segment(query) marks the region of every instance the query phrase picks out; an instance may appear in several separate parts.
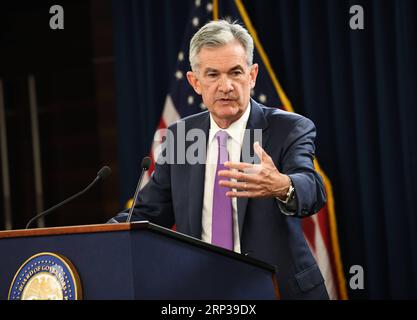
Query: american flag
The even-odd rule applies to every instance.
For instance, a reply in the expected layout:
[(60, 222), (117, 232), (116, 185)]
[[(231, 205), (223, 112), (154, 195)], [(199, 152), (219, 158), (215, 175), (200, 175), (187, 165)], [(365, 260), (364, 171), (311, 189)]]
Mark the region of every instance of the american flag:
[[(163, 130), (179, 119), (205, 110), (201, 97), (197, 95), (187, 81), (186, 72), (190, 70), (188, 58), (189, 52), (189, 42), (196, 31), (208, 21), (217, 19), (219, 17), (233, 21), (237, 20), (248, 29), (255, 41), (254, 62), (259, 63), (259, 71), (256, 88), (250, 94), (256, 100), (270, 107), (276, 107), (289, 111), (293, 111), (290, 103), (282, 89), (271, 67), (268, 59), (258, 39), (245, 8), (240, 0), (195, 0), (187, 26), (182, 45), (177, 57), (177, 64), (170, 89), (165, 101), (162, 116), (155, 134), (150, 155), (153, 161), (157, 157), (156, 153), (162, 140)], [(337, 237), (331, 188), (330, 182), (315, 161), (316, 168), (322, 175), (325, 181), (328, 203), (317, 215), (303, 219), (303, 228), (305, 237), (316, 259), (325, 279), (326, 286), (331, 299), (347, 299), (345, 280), (343, 274)], [(143, 181), (142, 186), (146, 184), (154, 168), (153, 165), (148, 172), (148, 176)]]

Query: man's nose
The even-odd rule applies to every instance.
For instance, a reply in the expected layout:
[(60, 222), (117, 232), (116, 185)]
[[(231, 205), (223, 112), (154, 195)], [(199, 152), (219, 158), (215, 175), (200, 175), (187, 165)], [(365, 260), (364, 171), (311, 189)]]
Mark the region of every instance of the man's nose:
[(233, 90), (232, 80), (228, 77), (225, 75), (224, 75), (220, 77), (219, 90), (224, 93), (228, 93)]

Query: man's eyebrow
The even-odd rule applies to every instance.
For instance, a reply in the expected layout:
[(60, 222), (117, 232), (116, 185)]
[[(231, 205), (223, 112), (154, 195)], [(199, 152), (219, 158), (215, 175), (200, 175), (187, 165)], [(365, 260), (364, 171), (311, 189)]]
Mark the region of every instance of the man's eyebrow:
[[(245, 69), (240, 65), (237, 65), (233, 67), (228, 70), (228, 72), (231, 72), (239, 70), (242, 71)], [(206, 74), (210, 72), (217, 72), (215, 73), (219, 72), (219, 70), (209, 67), (208, 67), (204, 70), (204, 74)]]
[(244, 69), (241, 65), (237, 65), (235, 66), (228, 71), (230, 72), (238, 70), (243, 71)]
[(206, 74), (210, 72), (220, 72), (218, 70), (213, 68), (208, 67), (204, 70), (204, 74)]

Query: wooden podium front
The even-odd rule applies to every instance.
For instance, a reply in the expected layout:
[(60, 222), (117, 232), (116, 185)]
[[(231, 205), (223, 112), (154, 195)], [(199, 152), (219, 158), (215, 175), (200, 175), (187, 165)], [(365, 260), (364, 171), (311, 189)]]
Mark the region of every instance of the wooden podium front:
[(265, 263), (203, 242), (197, 239), (145, 222), (78, 226), (8, 231), (0, 231), (0, 299), (7, 299), (10, 287), (19, 268), (31, 257), (42, 252), (46, 252), (65, 257), (77, 271), (82, 286), (82, 299), (278, 299), (279, 294), (275, 276), (276, 268)]

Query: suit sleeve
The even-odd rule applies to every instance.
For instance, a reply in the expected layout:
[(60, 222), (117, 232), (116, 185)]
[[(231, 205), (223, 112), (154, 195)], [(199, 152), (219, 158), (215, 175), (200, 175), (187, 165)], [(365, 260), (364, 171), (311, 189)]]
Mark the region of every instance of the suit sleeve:
[[(141, 221), (146, 220), (170, 229), (175, 223), (172, 200), (170, 165), (167, 161), (161, 161), (163, 155), (159, 154), (161, 158), (155, 163), (155, 168), (148, 183), (140, 191), (132, 215), (132, 221)], [(128, 208), (117, 215), (117, 216), (109, 220), (108, 223), (126, 222), (129, 210)], [(166, 152), (170, 152), (173, 147), (170, 143), (172, 141), (165, 141), (164, 144)]]
[[(147, 220), (151, 222), (165, 227), (170, 228), (174, 225), (174, 217), (172, 205), (170, 182), (169, 166), (168, 164), (160, 165), (157, 164), (150, 180), (140, 192), (132, 214), (132, 221), (140, 221)], [(125, 222), (127, 218), (129, 210), (128, 209), (123, 211), (109, 221), (108, 223)]]
[(293, 129), (289, 134), (285, 142), (281, 162), (282, 172), (288, 175), (291, 179), (295, 189), (296, 209), (293, 216), (300, 217), (304, 217), (312, 215), (316, 213), (323, 207), (326, 202), (325, 190), (322, 178), (317, 172), (314, 167), (315, 147), (314, 142), (316, 135), (316, 129), (312, 121), (304, 117), (297, 120)]

